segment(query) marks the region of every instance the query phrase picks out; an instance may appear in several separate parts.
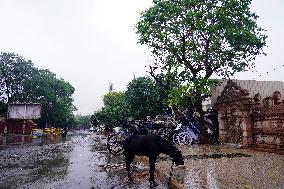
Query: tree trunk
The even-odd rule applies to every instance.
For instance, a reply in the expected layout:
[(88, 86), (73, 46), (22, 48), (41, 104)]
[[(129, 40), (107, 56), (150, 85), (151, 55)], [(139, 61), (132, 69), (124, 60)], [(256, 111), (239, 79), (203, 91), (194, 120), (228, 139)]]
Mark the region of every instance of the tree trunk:
[(202, 101), (201, 94), (198, 90), (196, 93), (197, 102), (196, 100), (196, 105), (197, 111), (199, 115), (198, 119), (198, 123), (200, 130), (201, 134), (200, 138), (200, 142), (203, 144), (208, 144), (209, 142), (208, 137), (206, 131), (204, 117), (204, 112), (202, 108)]
[(194, 111), (194, 107), (191, 95), (188, 100), (189, 100), (188, 107), (188, 116), (190, 116), (192, 118)]

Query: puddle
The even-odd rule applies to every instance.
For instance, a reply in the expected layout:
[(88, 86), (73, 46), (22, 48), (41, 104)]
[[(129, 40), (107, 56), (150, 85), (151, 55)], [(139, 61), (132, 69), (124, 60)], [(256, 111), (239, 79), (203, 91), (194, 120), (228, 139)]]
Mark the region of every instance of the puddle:
[(0, 136), (0, 149), (3, 148), (12, 147), (22, 145), (30, 145), (37, 146), (49, 144), (53, 144), (62, 142), (66, 141), (66, 138), (60, 136), (48, 137), (34, 138), (30, 135), (16, 135), (14, 136)]
[[(58, 138), (40, 140), (36, 139), (29, 140), (32, 138), (21, 140), (17, 137), (13, 139), (9, 138), (9, 143), (6, 137), (5, 147), (0, 150), (0, 156), (5, 158), (0, 158), (0, 188), (58, 188), (62, 189), (93, 188), (111, 188), (116, 189), (133, 188), (149, 188), (149, 167), (144, 165), (135, 159), (131, 166), (131, 170), (135, 183), (129, 183), (126, 170), (124, 164), (124, 156), (114, 156), (108, 153), (106, 149), (106, 138), (90, 133), (76, 134), (68, 136), (66, 142)], [(161, 183), (156, 189), (166, 188), (166, 182), (160, 181), (157, 177), (157, 182)]]
[(181, 184), (186, 188), (198, 189), (203, 188), (213, 189), (230, 188), (234, 189), (241, 188), (283, 188), (283, 179), (284, 161), (283, 156), (272, 154), (256, 152), (248, 152), (245, 150), (237, 150), (240, 152), (229, 153), (226, 149), (218, 150), (211, 150), (208, 148), (206, 155), (202, 149), (202, 153), (194, 155), (190, 154), (185, 155), (186, 163), (186, 172), (184, 176), (184, 183)]
[[(114, 171), (118, 169), (126, 169), (125, 164), (126, 163), (119, 163), (121, 164), (113, 163), (112, 164), (100, 165), (99, 166), (99, 167), (103, 167), (107, 172)], [(131, 165), (131, 169), (134, 170), (132, 169), (137, 169), (142, 170), (149, 169), (149, 167), (144, 165), (143, 163), (139, 162), (133, 162)]]

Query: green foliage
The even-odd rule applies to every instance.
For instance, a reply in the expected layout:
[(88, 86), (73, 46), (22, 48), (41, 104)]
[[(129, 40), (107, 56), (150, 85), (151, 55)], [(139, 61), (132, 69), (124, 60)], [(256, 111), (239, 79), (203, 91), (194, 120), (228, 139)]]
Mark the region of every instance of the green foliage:
[(119, 126), (126, 121), (129, 116), (129, 114), (127, 106), (125, 99), (125, 93), (121, 92), (110, 92), (103, 97), (104, 107), (98, 112), (93, 115), (93, 123), (95, 120), (95, 125), (97, 126), (101, 124), (107, 126), (107, 127), (112, 128), (116, 126)]
[(238, 72), (243, 71), (254, 66), (254, 62), (256, 55), (263, 54), (262, 48), (266, 45), (266, 36), (262, 34), (264, 30), (256, 25), (256, 20), (258, 17), (255, 13), (251, 13), (249, 7), (251, 0), (161, 0), (155, 0), (152, 7), (142, 12), (140, 20), (137, 24), (136, 28), (140, 44), (146, 44), (151, 50), (153, 55), (160, 64), (163, 64), (175, 66), (179, 69), (178, 75), (184, 72), (186, 81), (190, 82), (194, 79), (206, 78), (207, 80), (214, 73), (223, 77), (229, 77)]
[(24, 89), (23, 88), (23, 84), (28, 81), (34, 71), (34, 68), (32, 63), (30, 60), (26, 61), (23, 57), (15, 53), (1, 52), (0, 55), (0, 95), (1, 101), (6, 102), (13, 102), (17, 101), (18, 95), (22, 93)]
[(0, 74), (1, 78), (0, 83), (0, 96), (2, 101), (6, 103), (18, 102), (37, 103), (42, 103), (42, 117), (39, 121), (40, 127), (45, 127), (46, 125), (56, 127), (72, 126), (75, 122), (75, 118), (72, 111), (77, 110), (72, 103), (73, 102), (72, 95), (75, 90), (72, 85), (62, 79), (58, 79), (55, 74), (48, 70), (39, 69), (35, 68), (30, 60), (26, 61), (23, 57), (14, 53), (2, 52), (0, 55)]
[(46, 123), (50, 126), (58, 127), (62, 127), (71, 126), (75, 124), (75, 118), (72, 112), (76, 110), (76, 107), (72, 104), (73, 100), (72, 95), (75, 90), (73, 86), (70, 83), (66, 82), (62, 79), (57, 79), (55, 74), (47, 70), (37, 70), (28, 82), (26, 82), (24, 86), (25, 90), (21, 100), (29, 102), (37, 102), (43, 104), (43, 111), (41, 123), (42, 127), (45, 126), (42, 124)]
[(172, 89), (169, 93), (169, 95), (167, 101), (167, 102), (170, 107), (175, 107), (173, 106), (180, 107), (188, 107), (189, 105), (189, 99), (191, 98), (191, 94), (189, 93), (188, 92), (188, 87), (186, 86), (182, 86), (173, 88)]
[(167, 95), (164, 90), (157, 85), (151, 78), (147, 77), (139, 77), (134, 79), (128, 84), (128, 85), (126, 93), (126, 100), (128, 104), (129, 110), (131, 112), (131, 116), (132, 116), (136, 119), (145, 119), (147, 115), (148, 116), (152, 116), (152, 117), (157, 115), (163, 113), (163, 108), (165, 108), (165, 100), (167, 96), (165, 95)]
[(76, 125), (80, 125), (85, 128), (90, 128), (92, 125), (92, 119), (91, 117), (93, 116), (89, 115), (76, 115)]
[(96, 114), (95, 112), (92, 116), (91, 114), (90, 120), (91, 118), (91, 124), (95, 127), (99, 127), (100, 124), (99, 121), (96, 116)]
[(219, 80), (209, 79), (200, 79), (198, 80), (193, 80), (193, 82), (187, 85), (182, 85), (175, 87), (172, 88), (169, 92), (168, 98), (167, 100), (167, 104), (172, 107), (174, 106), (184, 108), (194, 108), (193, 105), (197, 103), (196, 101), (197, 101), (195, 94), (194, 96), (195, 88), (199, 88), (200, 92), (201, 90), (202, 99), (205, 99), (211, 96), (211, 87), (215, 87), (219, 84)]
[(134, 79), (128, 84), (126, 93), (120, 92), (110, 92), (103, 97), (104, 107), (98, 112), (94, 113), (91, 117), (94, 126), (104, 125), (108, 128), (112, 128), (116, 126), (120, 126), (125, 123), (127, 119), (131, 117), (135, 119), (144, 119), (148, 116), (154, 116), (158, 115), (162, 113), (165, 106), (165, 102), (167, 95), (165, 91), (156, 84), (151, 78), (147, 77), (139, 77)]

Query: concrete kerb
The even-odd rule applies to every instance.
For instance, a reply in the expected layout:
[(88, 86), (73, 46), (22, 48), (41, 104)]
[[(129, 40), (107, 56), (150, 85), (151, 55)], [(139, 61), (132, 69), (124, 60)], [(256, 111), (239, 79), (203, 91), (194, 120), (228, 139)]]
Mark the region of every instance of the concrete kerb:
[[(185, 189), (184, 187), (180, 186), (180, 184), (175, 180), (176, 179), (172, 177), (169, 186), (170, 189)], [(167, 175), (160, 170), (156, 168), (155, 171), (155, 172), (159, 178), (160, 178), (167, 181), (168, 183), (169, 175)], [(148, 159), (148, 158), (144, 156), (140, 156), (139, 159), (140, 161), (146, 165), (147, 164), (149, 164)]]

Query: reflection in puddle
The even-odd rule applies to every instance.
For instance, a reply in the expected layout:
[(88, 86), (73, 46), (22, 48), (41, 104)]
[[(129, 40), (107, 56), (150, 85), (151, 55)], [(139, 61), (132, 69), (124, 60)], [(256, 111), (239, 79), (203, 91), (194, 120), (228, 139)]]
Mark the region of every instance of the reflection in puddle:
[[(0, 187), (7, 188), (44, 188), (45, 182), (53, 182), (62, 179), (67, 173), (67, 168), (69, 163), (68, 158), (64, 155), (69, 149), (63, 148), (50, 147), (57, 150), (52, 150), (45, 153), (44, 152), (40, 153), (35, 152), (32, 156), (26, 153), (21, 155), (18, 159), (18, 163), (6, 166), (1, 167), (6, 174), (1, 175), (0, 183)], [(29, 151), (33, 149), (24, 149)], [(13, 163), (13, 161), (9, 163)]]
[[(9, 138), (5, 138), (6, 142), (11, 139), (13, 144), (20, 144), (17, 146), (3, 146), (2, 142), (0, 153), (0, 188), (58, 188), (62, 189), (93, 188), (114, 188), (118, 189), (123, 188), (149, 188), (148, 182), (149, 172), (149, 167), (144, 165), (135, 159), (132, 165), (132, 173), (135, 183), (129, 183), (124, 164), (124, 156), (113, 156), (106, 151), (106, 139), (95, 135), (90, 135), (77, 133), (75, 136), (71, 136), (66, 142), (61, 142), (61, 137), (50, 139), (44, 138), (34, 139), (27, 145), (21, 145), (26, 143), (19, 140)], [(161, 183), (156, 189), (166, 188), (166, 183)], [(47, 143), (47, 145), (41, 145)]]
[(11, 146), (28, 144), (31, 145), (38, 145), (53, 144), (61, 142), (67, 139), (60, 136), (52, 136), (48, 137), (34, 138), (30, 135), (14, 135), (12, 136), (0, 136), (0, 147), (7, 147)]
[(283, 188), (283, 183), (284, 175), (283, 177), (284, 160), (282, 156), (273, 154), (240, 150), (239, 151), (245, 153), (234, 153), (228, 154), (224, 153), (223, 155), (218, 154), (218, 155), (187, 155), (188, 160), (186, 162), (187, 171), (186, 173), (184, 186), (187, 188), (196, 189), (206, 188), (210, 189), (227, 188)]
[[(114, 163), (110, 163), (112, 164), (100, 165), (100, 167), (103, 167), (107, 172), (114, 171), (118, 169), (126, 169), (125, 164), (126, 163), (119, 163), (121, 164)], [(133, 162), (131, 165), (131, 169), (139, 169), (143, 170), (147, 168), (143, 163), (139, 162)]]
[(211, 189), (219, 189), (219, 188), (216, 178), (216, 174), (214, 170), (214, 166), (210, 163), (208, 166), (207, 171), (207, 180), (208, 188)]
[(26, 175), (26, 182), (30, 182), (31, 183), (41, 181), (43, 178), (45, 182), (52, 182), (60, 180), (64, 178), (67, 174), (67, 167), (69, 163), (68, 159), (61, 154), (60, 155), (60, 156), (55, 159), (53, 159), (46, 161), (42, 162), (38, 162), (38, 168), (36, 169), (31, 169), (33, 170), (29, 173), (31, 174)]

